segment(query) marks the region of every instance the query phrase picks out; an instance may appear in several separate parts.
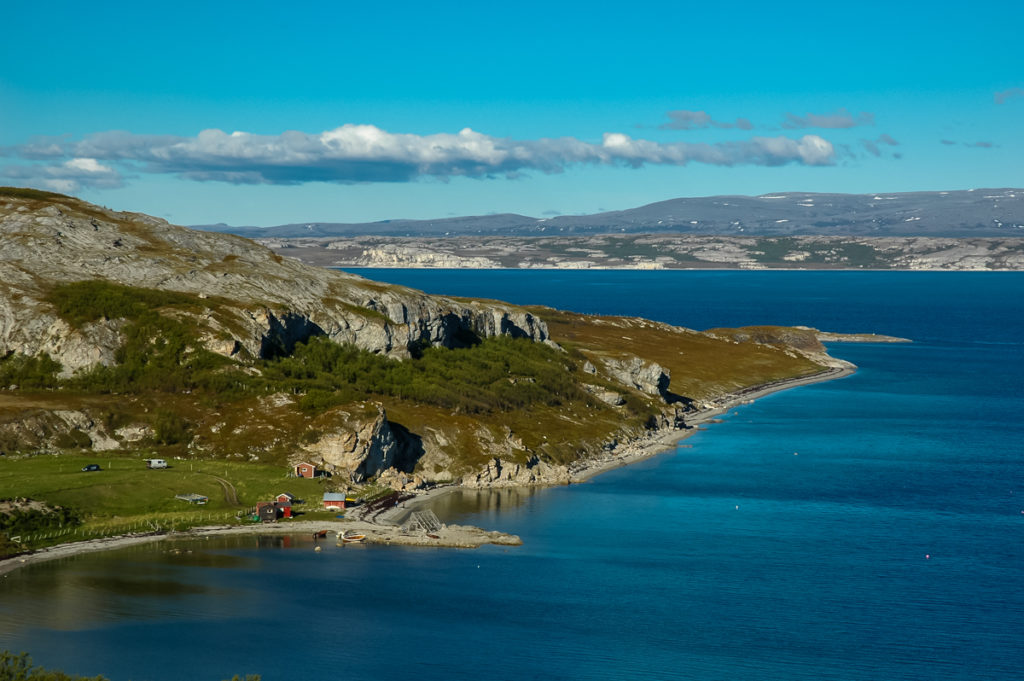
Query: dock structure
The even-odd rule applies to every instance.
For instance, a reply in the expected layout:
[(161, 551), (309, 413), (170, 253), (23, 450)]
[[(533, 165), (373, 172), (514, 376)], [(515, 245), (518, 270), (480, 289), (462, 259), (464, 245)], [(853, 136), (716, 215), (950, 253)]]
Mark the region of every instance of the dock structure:
[(444, 526), (432, 510), (412, 512), (410, 520), (406, 527), (410, 531), (420, 530), (426, 532), (437, 532)]

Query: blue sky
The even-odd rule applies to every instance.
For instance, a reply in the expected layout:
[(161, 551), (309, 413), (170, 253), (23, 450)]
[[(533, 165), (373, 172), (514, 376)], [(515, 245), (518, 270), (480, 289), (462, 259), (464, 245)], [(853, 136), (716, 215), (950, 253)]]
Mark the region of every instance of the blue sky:
[(684, 3), (517, 2), (506, 7), (455, 2), (329, 3), (114, 3), (18, 3), (4, 9), (6, 33), (0, 44), (0, 183), (63, 191), (113, 208), (148, 212), (182, 224), (268, 225), (305, 221), (356, 221), (512, 212), (537, 216), (621, 209), (675, 197), (788, 191), (883, 192), (1024, 186), (1024, 53), (1020, 46), (1024, 2), (982, 2), (966, 6), (936, 3)]

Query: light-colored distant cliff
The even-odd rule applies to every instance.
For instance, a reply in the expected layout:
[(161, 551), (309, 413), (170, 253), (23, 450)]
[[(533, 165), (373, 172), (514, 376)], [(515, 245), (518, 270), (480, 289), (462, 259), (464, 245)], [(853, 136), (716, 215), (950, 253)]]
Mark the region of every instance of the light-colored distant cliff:
[(371, 267), (563, 269), (817, 269), (973, 270), (1024, 270), (1024, 238), (852, 237), (729, 237), (674, 234), (629, 234), (625, 235), (578, 235), (549, 237), (467, 236), (445, 237), (381, 237), (257, 239), (261, 243), (281, 254), (326, 267)]

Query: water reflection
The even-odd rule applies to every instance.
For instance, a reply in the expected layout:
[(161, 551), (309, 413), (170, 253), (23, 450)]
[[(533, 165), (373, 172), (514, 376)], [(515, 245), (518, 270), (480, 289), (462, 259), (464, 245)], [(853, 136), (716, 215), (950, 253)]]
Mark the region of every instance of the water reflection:
[[(258, 569), (259, 561), (230, 551), (242, 545), (253, 546), (252, 539), (240, 542), (233, 538), (210, 540), (169, 541), (126, 547), (121, 549), (85, 554), (26, 566), (0, 578), (0, 637), (27, 627), (69, 631), (90, 629), (100, 625), (128, 620), (151, 620), (186, 614), (193, 617), (221, 617), (230, 614), (223, 604), (233, 600), (213, 597), (229, 595), (239, 589), (237, 574)], [(211, 579), (211, 569), (223, 576)]]
[[(490, 519), (501, 511), (517, 508), (527, 505), (534, 496), (541, 492), (544, 488), (530, 487), (517, 487), (513, 488), (471, 490), (469, 489), (460, 489), (435, 499), (430, 503), (430, 507), (443, 522), (456, 524), (470, 522), (491, 527), (484, 520)], [(474, 515), (471, 521), (467, 518)]]

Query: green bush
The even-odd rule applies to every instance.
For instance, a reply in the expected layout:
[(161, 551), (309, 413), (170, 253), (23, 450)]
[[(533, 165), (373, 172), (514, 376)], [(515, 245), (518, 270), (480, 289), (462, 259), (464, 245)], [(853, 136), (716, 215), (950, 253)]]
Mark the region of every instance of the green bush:
[(191, 440), (190, 428), (184, 418), (175, 412), (164, 410), (156, 410), (153, 423), (154, 438), (158, 444), (171, 445), (186, 443)]
[(0, 532), (12, 536), (62, 528), (66, 526), (76, 526), (81, 524), (81, 518), (76, 512), (69, 508), (57, 506), (46, 506), (42, 509), (32, 508), (20, 508), (16, 507), (5, 513), (0, 513)]
[(72, 676), (60, 671), (50, 671), (40, 667), (33, 667), (31, 657), (26, 653), (16, 655), (4, 650), (0, 655), (0, 681), (109, 681), (101, 675), (93, 677)]
[[(47, 670), (41, 667), (33, 667), (30, 655), (26, 653), (14, 654), (8, 651), (0, 651), (0, 681), (109, 681), (106, 677), (99, 675), (92, 677), (86, 677), (75, 675), (69, 675), (61, 671), (55, 671)], [(261, 676), (257, 674), (247, 674), (243, 677), (235, 675), (228, 681), (261, 681)]]
[(0, 388), (15, 385), (22, 389), (45, 389), (58, 387), (59, 383), (57, 375), (62, 366), (45, 353), (32, 357), (17, 353), (9, 353), (0, 360)]
[(54, 443), (58, 448), (65, 449), (90, 449), (92, 446), (92, 440), (86, 433), (80, 430), (75, 429), (61, 434), (55, 439)]

